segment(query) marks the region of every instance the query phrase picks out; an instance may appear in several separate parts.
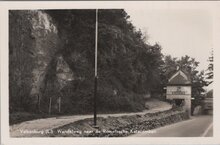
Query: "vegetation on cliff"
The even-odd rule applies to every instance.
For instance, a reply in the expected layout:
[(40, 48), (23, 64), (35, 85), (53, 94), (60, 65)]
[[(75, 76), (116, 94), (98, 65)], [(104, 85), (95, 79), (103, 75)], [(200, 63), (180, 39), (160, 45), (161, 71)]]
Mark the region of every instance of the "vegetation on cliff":
[[(22, 10), (9, 12), (9, 74), (10, 112), (25, 111), (48, 112), (48, 107), (51, 101), (52, 106), (51, 109), (52, 113), (59, 113), (59, 99), (62, 98), (61, 105), (61, 113), (69, 113), (74, 114), (91, 113), (93, 109), (94, 69), (95, 22), (95, 10)], [(146, 43), (145, 38), (141, 31), (136, 29), (131, 22), (127, 13), (121, 8), (116, 10), (99, 10), (98, 17), (99, 18), (98, 37), (98, 112), (123, 112), (140, 111), (144, 109), (144, 96), (149, 93), (153, 97), (161, 97), (164, 92), (163, 88), (167, 81), (167, 79), (176, 68), (177, 64), (181, 64), (184, 68), (189, 69), (195, 83), (199, 83), (194, 88), (195, 94), (201, 94), (201, 89), (205, 84), (201, 80), (203, 81), (203, 74), (199, 73), (196, 69), (199, 63), (185, 55), (179, 62), (168, 56), (164, 58), (159, 44), (151, 45)]]

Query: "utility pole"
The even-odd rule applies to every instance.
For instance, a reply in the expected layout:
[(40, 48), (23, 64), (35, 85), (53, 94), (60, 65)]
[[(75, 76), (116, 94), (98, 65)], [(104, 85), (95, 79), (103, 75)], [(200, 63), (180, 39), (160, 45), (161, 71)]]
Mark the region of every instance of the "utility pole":
[(95, 32), (95, 69), (94, 84), (94, 125), (96, 128), (97, 122), (97, 78), (98, 80), (97, 71), (97, 51), (98, 45), (97, 47), (98, 43), (98, 9), (96, 9), (96, 17)]

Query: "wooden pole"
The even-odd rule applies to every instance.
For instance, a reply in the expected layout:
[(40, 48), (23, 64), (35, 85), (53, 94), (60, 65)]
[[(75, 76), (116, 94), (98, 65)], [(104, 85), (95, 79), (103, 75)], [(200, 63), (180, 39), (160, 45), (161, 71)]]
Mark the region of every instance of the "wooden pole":
[(40, 101), (40, 95), (38, 93), (38, 112), (40, 112), (40, 103), (41, 99)]
[(49, 104), (49, 116), (51, 113), (51, 109), (52, 101), (52, 97), (50, 97)]
[(59, 114), (61, 111), (61, 97), (59, 97)]

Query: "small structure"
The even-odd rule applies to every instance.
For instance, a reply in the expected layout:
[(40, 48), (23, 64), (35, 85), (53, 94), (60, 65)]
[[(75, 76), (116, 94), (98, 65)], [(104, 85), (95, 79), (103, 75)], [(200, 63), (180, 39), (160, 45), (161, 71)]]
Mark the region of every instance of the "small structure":
[(169, 80), (167, 86), (166, 98), (173, 101), (174, 102), (176, 106), (182, 106), (189, 114), (190, 117), (191, 113), (191, 80), (189, 76), (187, 76), (187, 74), (181, 70), (177, 70), (177, 71)]

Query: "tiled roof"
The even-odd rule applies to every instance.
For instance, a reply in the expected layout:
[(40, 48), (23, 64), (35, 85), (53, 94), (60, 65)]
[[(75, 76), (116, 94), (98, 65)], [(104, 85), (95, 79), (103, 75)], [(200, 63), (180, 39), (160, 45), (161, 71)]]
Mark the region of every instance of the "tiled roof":
[(169, 79), (168, 84), (169, 85), (174, 85), (187, 84), (191, 84), (190, 78), (186, 75), (187, 74), (180, 70), (178, 71)]

